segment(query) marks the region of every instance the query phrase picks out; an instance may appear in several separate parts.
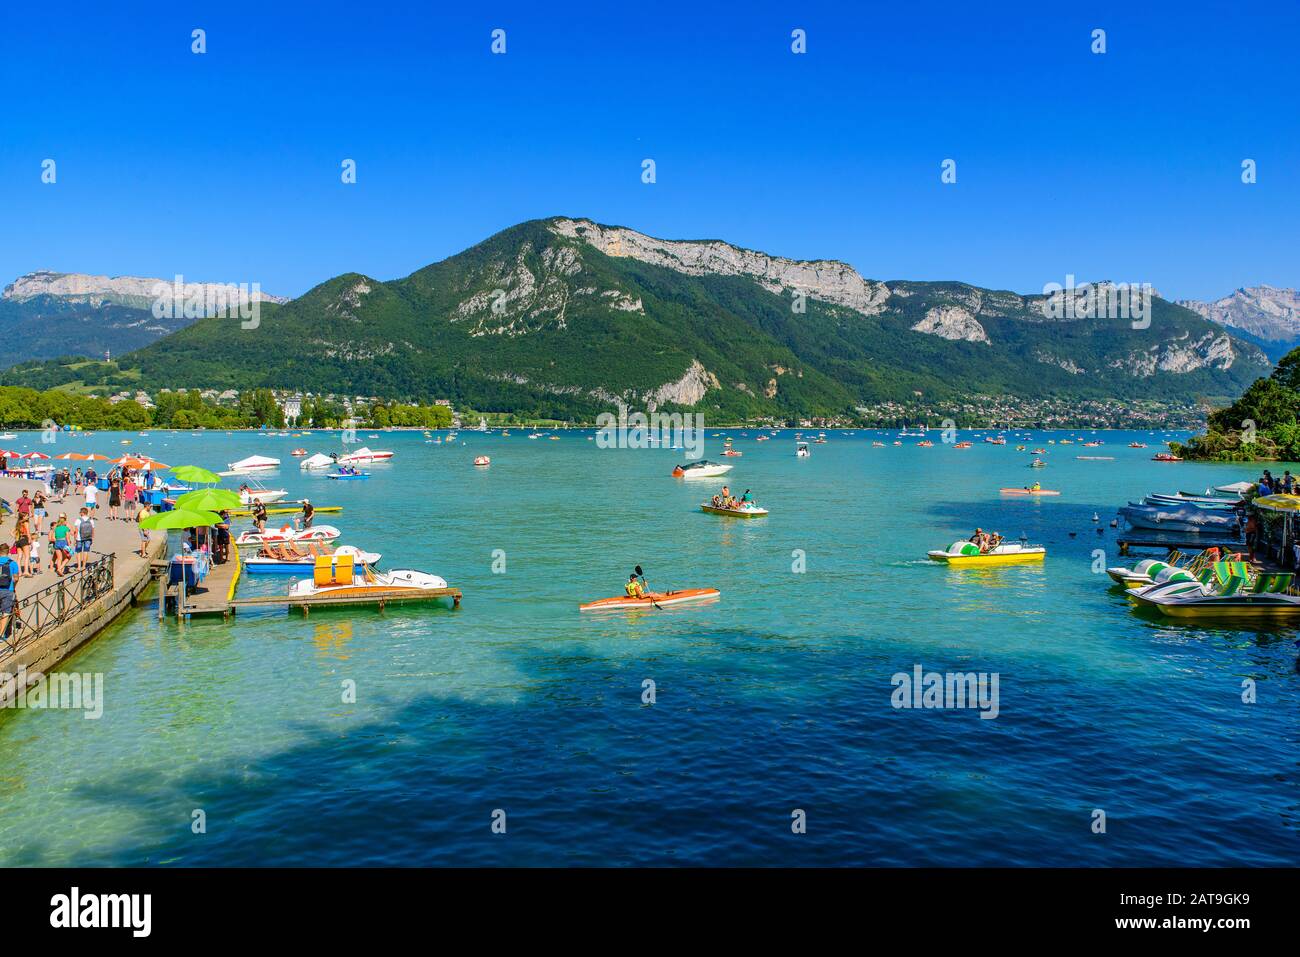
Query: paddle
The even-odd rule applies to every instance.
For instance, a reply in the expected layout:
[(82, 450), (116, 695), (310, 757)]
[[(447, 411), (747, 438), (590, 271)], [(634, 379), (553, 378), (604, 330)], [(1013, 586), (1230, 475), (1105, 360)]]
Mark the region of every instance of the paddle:
[[(639, 577), (646, 592), (648, 598), (650, 595), (650, 591), (646, 582), (641, 566), (637, 565), (634, 569), (635, 574)], [(657, 609), (662, 610), (662, 607), (650, 597), (651, 604)]]

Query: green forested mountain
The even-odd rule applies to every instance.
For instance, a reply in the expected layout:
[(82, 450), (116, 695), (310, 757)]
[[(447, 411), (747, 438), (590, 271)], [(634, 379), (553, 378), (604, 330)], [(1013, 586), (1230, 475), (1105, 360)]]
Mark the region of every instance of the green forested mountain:
[[(98, 370), (107, 385), (120, 373), (151, 387), (268, 387), (422, 400), (445, 398), (474, 409), (523, 411), (552, 418), (592, 417), (620, 398), (634, 405), (689, 406), (733, 417), (847, 412), (862, 402), (971, 393), (1185, 400), (1237, 395), (1269, 366), (1261, 351), (1187, 309), (1156, 298), (1149, 328), (1134, 329), (1129, 319), (1046, 319), (1042, 299), (959, 284), (867, 280), (842, 262), (796, 262), (714, 241), (665, 241), (584, 220), (558, 218), (525, 222), (402, 279), (384, 282), (357, 274), (338, 275), (285, 305), (263, 304), (259, 327), (243, 330), (237, 320), (203, 319), (125, 357), (118, 368)], [(0, 381), (49, 387), (70, 376), (65, 366), (17, 366)]]

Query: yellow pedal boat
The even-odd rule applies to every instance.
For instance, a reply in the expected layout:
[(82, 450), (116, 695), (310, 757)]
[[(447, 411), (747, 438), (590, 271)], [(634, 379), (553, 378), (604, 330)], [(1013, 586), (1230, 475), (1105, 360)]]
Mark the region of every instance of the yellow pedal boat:
[(968, 541), (955, 542), (945, 550), (931, 550), (927, 556), (934, 561), (944, 562), (952, 566), (984, 566), (1025, 563), (1043, 561), (1046, 551), (1043, 546), (1023, 544), (1018, 542), (1009, 543), (1005, 542), (986, 552), (981, 552), (976, 545)]

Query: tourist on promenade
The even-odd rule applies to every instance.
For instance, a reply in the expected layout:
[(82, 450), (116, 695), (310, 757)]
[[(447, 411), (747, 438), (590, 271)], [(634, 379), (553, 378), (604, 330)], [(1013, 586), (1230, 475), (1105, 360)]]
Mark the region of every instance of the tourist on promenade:
[(87, 507), (83, 507), (73, 529), (76, 537), (75, 548), (78, 570), (84, 569), (92, 546), (95, 528), (95, 522)]
[(108, 518), (111, 520), (117, 520), (119, 516), (118, 510), (121, 504), (122, 478), (116, 469), (109, 475), (109, 487)]
[(16, 519), (14, 537), (14, 549), (19, 565), (19, 577), (29, 577), (31, 533), (28, 516), (20, 513)]
[(88, 481), (85, 487), (85, 498), (83, 511), (88, 511), (93, 514), (97, 507), (97, 488), (94, 482)]
[(50, 533), (51, 551), (51, 567), (55, 574), (61, 577), (67, 574), (67, 570), (71, 560), (71, 551), (70, 542), (71, 530), (68, 523), (66, 514), (61, 514), (52, 524)]
[(0, 623), (0, 637), (7, 641), (9, 637), (11, 621), (14, 607), (16, 583), (20, 575), (18, 565), (9, 555), (10, 549), (8, 543), (0, 543)]
[(142, 527), (141, 522), (153, 514), (152, 510), (147, 502), (143, 502), (137, 514), (135, 519), (137, 523), (140, 540), (139, 554), (143, 557), (147, 557), (147, 549), (149, 541), (149, 535), (148, 530)]
[(38, 489), (35, 493), (32, 500), (33, 512), (33, 523), (32, 528), (35, 536), (41, 535), (43, 520), (46, 514), (47, 499), (45, 491)]
[(122, 491), (127, 520), (134, 520), (136, 509), (139, 493), (139, 489), (134, 476), (127, 478), (124, 483)]

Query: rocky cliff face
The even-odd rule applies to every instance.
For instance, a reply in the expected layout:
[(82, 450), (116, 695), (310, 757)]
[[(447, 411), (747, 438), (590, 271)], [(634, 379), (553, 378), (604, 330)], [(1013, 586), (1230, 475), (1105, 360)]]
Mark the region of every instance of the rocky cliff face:
[(929, 309), (923, 319), (910, 328), (915, 331), (937, 335), (945, 339), (965, 341), (990, 343), (987, 333), (971, 312), (960, 306), (940, 306)]
[(800, 261), (771, 256), (718, 241), (678, 241), (657, 239), (623, 227), (606, 227), (587, 220), (558, 219), (550, 227), (558, 235), (581, 240), (610, 256), (632, 258), (694, 276), (715, 275), (750, 277), (772, 293), (782, 294), (794, 289), (807, 296), (851, 308), (866, 315), (875, 315), (882, 311), (891, 292), (884, 283), (866, 280), (847, 264), (830, 260)]
[[(149, 308), (158, 297), (157, 287), (161, 285), (170, 288), (173, 280), (136, 277), (114, 277), (37, 271), (18, 278), (4, 288), (3, 298), (19, 302), (46, 295), (94, 306), (110, 303), (137, 308)], [(185, 283), (184, 299), (198, 298), (204, 301), (217, 295), (217, 290), (230, 290), (228, 285), (210, 283)], [(256, 301), (282, 303), (289, 300), (251, 289), (241, 291), (236, 287), (228, 302), (238, 305)]]
[(1300, 294), (1294, 289), (1281, 289), (1265, 285), (1237, 289), (1230, 295), (1212, 302), (1182, 300), (1177, 303), (1218, 324), (1243, 331), (1266, 341), (1287, 342), (1300, 339)]

